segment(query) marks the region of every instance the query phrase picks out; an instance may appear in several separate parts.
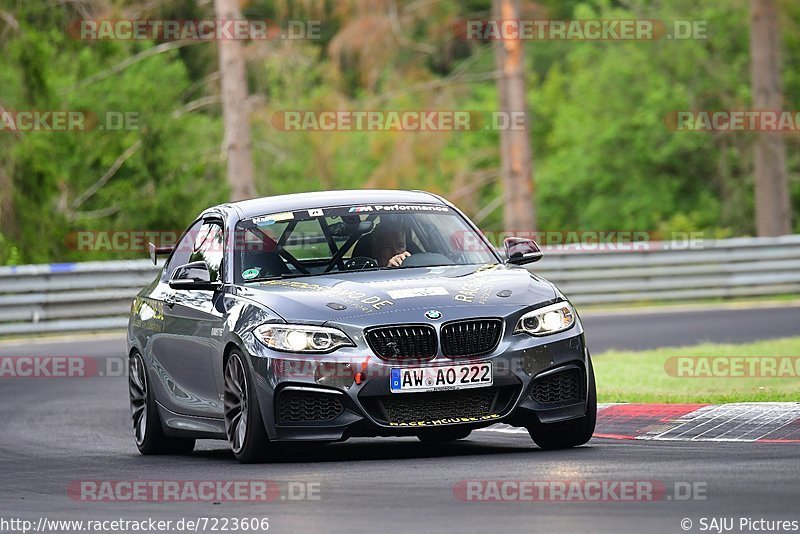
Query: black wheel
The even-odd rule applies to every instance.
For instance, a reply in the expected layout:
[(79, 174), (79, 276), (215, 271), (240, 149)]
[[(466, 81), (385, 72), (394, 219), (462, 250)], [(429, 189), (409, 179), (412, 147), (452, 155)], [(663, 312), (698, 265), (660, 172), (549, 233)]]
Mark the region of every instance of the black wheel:
[(595, 380), (591, 358), (587, 357), (588, 369), (588, 393), (586, 414), (582, 417), (562, 422), (545, 424), (540, 424), (528, 429), (529, 433), (536, 444), (543, 449), (563, 449), (577, 446), (587, 443), (591, 438), (595, 429), (597, 406), (596, 389)]
[(243, 463), (252, 463), (267, 459), (269, 450), (269, 441), (263, 423), (254, 386), (249, 377), (249, 371), (242, 355), (237, 351), (233, 351), (226, 364), (224, 378), (224, 414), (226, 431), (231, 448), (236, 458)]
[(153, 397), (154, 393), (150, 387), (146, 369), (142, 356), (138, 353), (133, 353), (129, 359), (129, 392), (132, 422), (135, 441), (138, 449), (143, 455), (166, 454), (189, 454), (194, 448), (196, 440), (188, 438), (175, 438), (169, 437), (164, 434), (157, 408)]
[(418, 439), (424, 443), (437, 443), (454, 441), (466, 438), (471, 434), (471, 429), (439, 429), (431, 430), (418, 434)]

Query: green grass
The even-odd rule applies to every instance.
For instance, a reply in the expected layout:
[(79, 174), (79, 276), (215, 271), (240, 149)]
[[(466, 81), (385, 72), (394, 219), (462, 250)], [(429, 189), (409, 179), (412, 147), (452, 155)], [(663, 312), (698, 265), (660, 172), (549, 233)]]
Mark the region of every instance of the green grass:
[(688, 347), (659, 349), (647, 351), (611, 351), (603, 353), (593, 358), (597, 384), (599, 402), (688, 403), (716, 403), (770, 401), (800, 401), (800, 377), (797, 372), (800, 364), (793, 365), (795, 375), (788, 377), (695, 377), (675, 376), (673, 359), (669, 365), (674, 369), (670, 374), (665, 366), (669, 357), (800, 357), (800, 336), (738, 345), (732, 344), (704, 344)]

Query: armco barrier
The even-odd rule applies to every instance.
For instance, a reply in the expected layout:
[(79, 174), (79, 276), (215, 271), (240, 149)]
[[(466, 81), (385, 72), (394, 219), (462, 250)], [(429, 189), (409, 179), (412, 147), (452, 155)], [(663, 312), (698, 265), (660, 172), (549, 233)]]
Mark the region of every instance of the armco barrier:
[[(658, 244), (641, 251), (568, 251), (545, 247), (543, 260), (530, 266), (530, 270), (554, 282), (576, 305), (632, 303), (636, 302), (792, 294), (800, 294), (800, 234), (775, 238), (736, 238), (706, 243), (700, 248), (677, 250), (660, 250)], [(153, 280), (158, 270), (149, 260), (118, 261), (0, 267), (0, 336), (36, 333), (119, 329), (125, 327), (132, 298), (139, 289)]]
[(565, 253), (545, 250), (544, 258), (530, 269), (553, 282), (577, 305), (586, 304), (628, 303), (645, 301), (684, 300), (789, 294), (800, 293), (800, 234), (773, 238), (734, 238), (706, 243), (700, 248), (673, 250), (659, 250), (659, 243), (651, 243), (651, 250), (642, 251), (576, 252)]

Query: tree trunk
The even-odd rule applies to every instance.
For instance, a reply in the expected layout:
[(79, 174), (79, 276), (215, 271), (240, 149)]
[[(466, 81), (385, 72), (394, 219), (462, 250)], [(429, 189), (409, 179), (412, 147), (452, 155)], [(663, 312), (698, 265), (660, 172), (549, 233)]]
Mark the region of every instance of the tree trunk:
[[(791, 210), (786, 161), (786, 150), (783, 134), (771, 132), (758, 132), (755, 144), (755, 207), (757, 232), (759, 236), (777, 236), (791, 233)], [(751, 82), (753, 98), (753, 109), (761, 110), (781, 111), (784, 103), (781, 83), (780, 60), (780, 33), (778, 21), (778, 9), (775, 0), (750, 0), (750, 28)]]
[[(220, 74), (227, 166), (227, 177), (231, 192), (231, 200), (235, 201), (256, 197), (254, 182), (254, 169), (251, 151), (252, 144), (248, 108), (248, 96), (243, 45), (239, 40), (231, 39), (218, 41)], [(243, 19), (239, 6), (239, 0), (214, 0), (217, 21)]]
[[(497, 68), (501, 73), (497, 83), (499, 98), (499, 110), (504, 117), (512, 117), (521, 114), (524, 118), (524, 128), (509, 127), (500, 131), (501, 168), (504, 204), (504, 230), (515, 232), (536, 231), (536, 224), (532, 159), (530, 136), (529, 115), (527, 111), (524, 70), (524, 46), (522, 41), (514, 39), (498, 40), (495, 47)], [(520, 0), (493, 0), (493, 19), (498, 20), (520, 20)]]
[(10, 237), (16, 238), (18, 229), (15, 206), (13, 182), (10, 176), (6, 174), (3, 168), (0, 168), (0, 232)]

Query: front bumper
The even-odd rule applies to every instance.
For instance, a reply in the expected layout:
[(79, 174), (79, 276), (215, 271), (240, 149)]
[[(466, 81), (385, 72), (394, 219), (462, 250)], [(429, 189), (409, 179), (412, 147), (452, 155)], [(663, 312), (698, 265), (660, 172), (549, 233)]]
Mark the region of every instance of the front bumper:
[[(542, 339), (524, 335), (507, 336), (493, 353), (477, 358), (449, 358), (439, 355), (427, 362), (403, 363), (383, 360), (356, 348), (341, 349), (332, 354), (302, 357), (270, 351), (257, 343), (251, 345), (250, 356), (261, 412), (270, 439), (278, 441), (338, 441), (361, 436), (415, 436), (425, 429), (446, 427), (479, 428), (501, 422), (518, 427), (528, 427), (581, 417), (586, 413), (588, 352), (582, 331), (578, 328)], [(406, 365), (414, 367), (473, 363), (491, 361), (493, 365), (493, 385), (461, 390), (398, 394), (390, 391), (390, 369)], [(365, 379), (356, 385), (354, 374), (361, 371)]]

